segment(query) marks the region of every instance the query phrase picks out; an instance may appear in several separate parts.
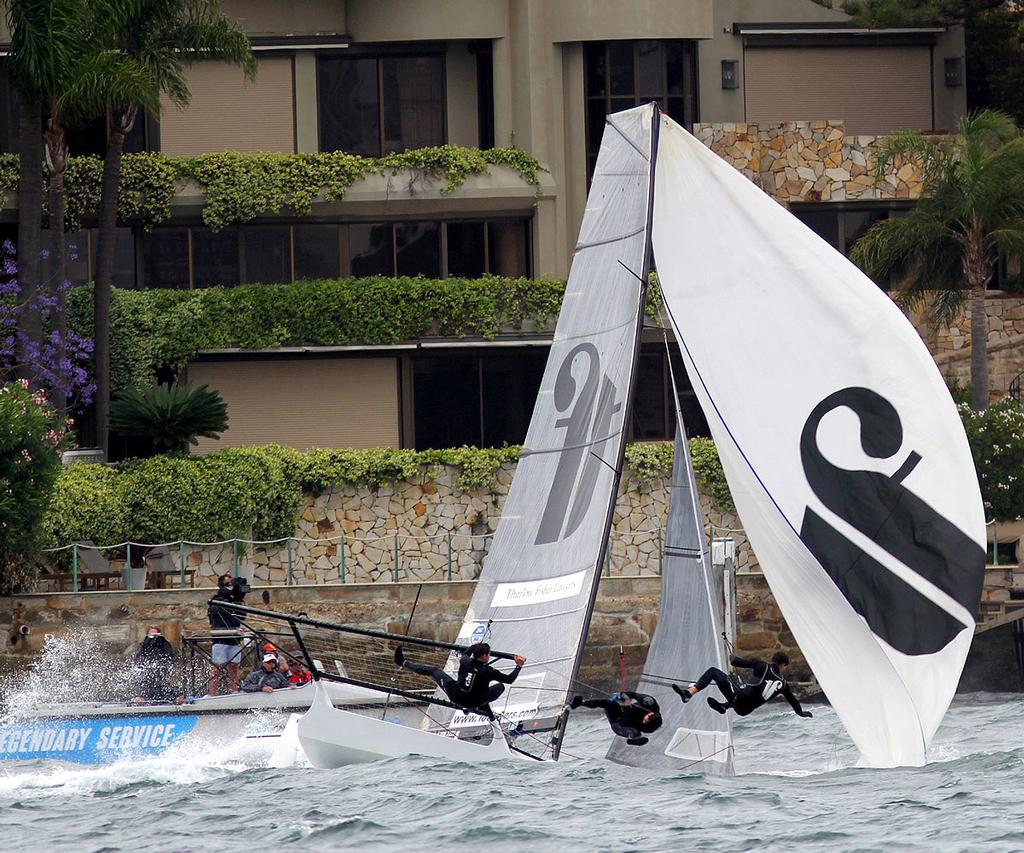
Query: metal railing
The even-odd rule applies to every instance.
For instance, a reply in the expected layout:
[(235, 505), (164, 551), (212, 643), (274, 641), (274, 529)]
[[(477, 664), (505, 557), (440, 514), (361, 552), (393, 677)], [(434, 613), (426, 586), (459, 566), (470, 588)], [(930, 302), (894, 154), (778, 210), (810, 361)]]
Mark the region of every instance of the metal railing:
[[(253, 585), (341, 584), (385, 582), (390, 583), (465, 580), (477, 578), (494, 534), (443, 533), (419, 536), (399, 532), (374, 536), (333, 535), (320, 538), (291, 537), (269, 540), (228, 539), (206, 542), (182, 540), (160, 543), (129, 541), (106, 545), (75, 543), (45, 550), (51, 572), (40, 579), (69, 584), (72, 592), (119, 582), (120, 590), (151, 588), (213, 586), (222, 574), (245, 577)], [(620, 533), (613, 531), (603, 560), (603, 576), (660, 576), (664, 554), (663, 527), (654, 524), (649, 530)]]

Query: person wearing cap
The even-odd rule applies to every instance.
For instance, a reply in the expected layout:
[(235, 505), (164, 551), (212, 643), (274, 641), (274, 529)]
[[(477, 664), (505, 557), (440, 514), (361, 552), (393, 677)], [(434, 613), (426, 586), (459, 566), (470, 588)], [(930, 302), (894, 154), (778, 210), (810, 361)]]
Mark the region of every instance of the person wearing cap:
[(147, 634), (134, 655), (133, 663), (135, 684), (135, 695), (132, 701), (136, 704), (144, 704), (148, 702), (165, 702), (176, 701), (183, 698), (170, 682), (172, 672), (177, 662), (177, 656), (172, 646), (163, 636), (159, 626), (150, 626), (147, 630)]
[(261, 666), (250, 674), (241, 684), (241, 691), (246, 692), (262, 692), (271, 693), (276, 689), (287, 688), (291, 686), (286, 675), (278, 671), (278, 657), (271, 652), (263, 655)]

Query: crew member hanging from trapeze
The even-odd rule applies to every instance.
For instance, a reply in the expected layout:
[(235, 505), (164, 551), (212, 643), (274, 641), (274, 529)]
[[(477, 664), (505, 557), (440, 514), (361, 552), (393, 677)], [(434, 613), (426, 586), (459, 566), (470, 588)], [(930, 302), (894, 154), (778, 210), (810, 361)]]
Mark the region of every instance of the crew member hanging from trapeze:
[(641, 746), (648, 742), (648, 738), (644, 736), (657, 730), (663, 723), (658, 702), (652, 696), (629, 691), (613, 694), (609, 699), (595, 699), (585, 700), (580, 696), (574, 696), (570, 704), (571, 709), (581, 707), (603, 709), (614, 734), (627, 739), (628, 745)]
[(680, 697), (684, 703), (714, 681), (726, 701), (721, 702), (711, 696), (707, 700), (708, 705), (722, 715), (731, 707), (738, 716), (745, 716), (780, 694), (786, 698), (797, 715), (811, 719), (811, 712), (804, 711), (786, 683), (784, 673), (789, 665), (789, 657), (784, 651), (773, 654), (771, 664), (759, 659), (744, 659), (732, 654), (730, 661), (733, 666), (752, 670), (755, 679), (751, 682), (735, 686), (728, 674), (711, 666), (697, 681), (687, 688), (673, 683), (672, 688)]
[(395, 649), (395, 665), (431, 678), (448, 697), (451, 702), (467, 712), (480, 714), (493, 721), (495, 717), (489, 703), (494, 701), (505, 691), (505, 685), (515, 682), (526, 659), (518, 654), (514, 658), (516, 665), (512, 671), (506, 674), (490, 666), (490, 646), (486, 643), (476, 643), (460, 654), (457, 680), (439, 668), (406, 660), (401, 644)]

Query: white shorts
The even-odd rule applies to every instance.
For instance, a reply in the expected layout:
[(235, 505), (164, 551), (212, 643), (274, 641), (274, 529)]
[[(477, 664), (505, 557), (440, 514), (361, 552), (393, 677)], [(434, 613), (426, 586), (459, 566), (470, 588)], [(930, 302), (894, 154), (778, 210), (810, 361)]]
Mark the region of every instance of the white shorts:
[(242, 656), (242, 646), (237, 644), (214, 643), (212, 647), (212, 661), (215, 666), (221, 666), (229, 664), (240, 664)]

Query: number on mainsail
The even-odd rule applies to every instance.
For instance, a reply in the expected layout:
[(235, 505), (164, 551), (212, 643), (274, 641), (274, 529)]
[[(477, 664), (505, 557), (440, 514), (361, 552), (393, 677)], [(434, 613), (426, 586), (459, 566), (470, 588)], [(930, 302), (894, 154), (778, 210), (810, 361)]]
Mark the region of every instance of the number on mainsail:
[[(653, 164), (656, 141), (655, 107), (651, 104), (608, 116), (561, 310), (521, 458), (458, 641), (483, 640), (526, 656), (526, 667), (493, 710), (522, 725), (530, 737), (520, 737), (516, 745), (557, 758), (565, 717), (563, 707), (576, 677), (594, 601), (619, 480), (643, 322)], [(478, 718), (448, 723), (469, 726), (483, 722)]]
[(675, 123), (663, 116), (657, 164), (653, 240), (663, 295), (691, 382), (706, 415), (743, 525), (790, 629), (828, 697), (867, 763), (878, 766), (921, 764), (955, 690), (971, 642), (984, 571), (984, 519), (977, 478), (961, 421), (928, 349), (894, 302), (845, 258)]
[(694, 772), (731, 774), (733, 770), (733, 749), (730, 716), (716, 713), (702, 699), (684, 704), (671, 689), (672, 682), (686, 686), (709, 666), (726, 669), (720, 612), (723, 601), (710, 564), (698, 495), (684, 427), (677, 413), (677, 428), (664, 556), (662, 563), (662, 589), (658, 623), (636, 692), (656, 697), (664, 722), (658, 731), (648, 734), (649, 742), (642, 747), (628, 746), (622, 738), (614, 737), (606, 757), (615, 762), (640, 767), (672, 769), (690, 769)]

